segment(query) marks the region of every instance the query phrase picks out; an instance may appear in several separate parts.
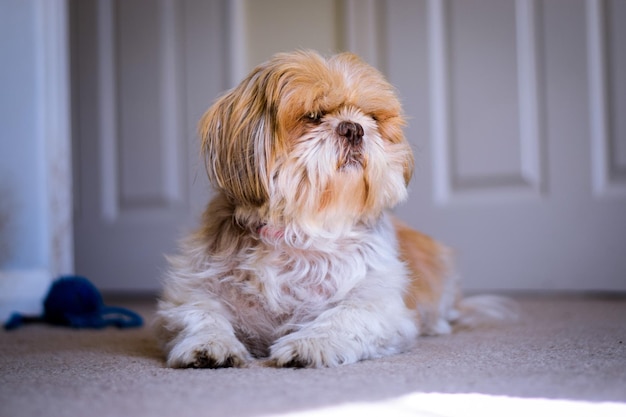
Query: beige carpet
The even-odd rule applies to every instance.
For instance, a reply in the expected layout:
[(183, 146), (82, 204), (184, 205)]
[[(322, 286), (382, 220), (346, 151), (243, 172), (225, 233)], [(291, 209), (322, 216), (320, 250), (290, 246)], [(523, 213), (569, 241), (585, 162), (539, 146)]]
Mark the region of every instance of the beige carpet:
[[(275, 369), (254, 365), (245, 369), (195, 370), (174, 370), (165, 368), (148, 327), (137, 330), (75, 330), (31, 324), (12, 332), (0, 331), (0, 417), (41, 416), (250, 416), (292, 413), (299, 416), (320, 415), (494, 416), (511, 415), (576, 415), (593, 416), (626, 415), (626, 299), (619, 297), (527, 297), (518, 297), (523, 316), (518, 323), (502, 327), (463, 332), (443, 337), (421, 338), (413, 350), (402, 355), (331, 369)], [(106, 300), (138, 310), (149, 321), (155, 304), (148, 301)]]

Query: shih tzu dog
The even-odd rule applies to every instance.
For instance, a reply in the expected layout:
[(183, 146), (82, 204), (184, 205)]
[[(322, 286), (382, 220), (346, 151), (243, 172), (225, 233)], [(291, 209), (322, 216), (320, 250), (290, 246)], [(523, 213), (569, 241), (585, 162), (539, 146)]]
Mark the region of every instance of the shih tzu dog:
[(219, 99), (201, 119), (200, 130), (207, 171), (215, 193), (202, 218), (201, 228), (183, 242), (182, 253), (170, 259), (171, 266), (158, 308), (156, 324), (170, 367), (220, 367), (243, 366), (257, 357), (277, 367), (330, 367), (398, 353), (410, 348), (418, 335), (450, 333), (453, 322), (462, 322), (469, 305), (460, 298), (448, 250), (430, 238), (406, 226), (388, 212), (405, 198), (414, 163), (411, 148), (403, 134), (404, 117), (395, 91), (379, 72), (349, 52), (326, 59), (311, 51), (277, 55), (251, 72), (238, 86)]

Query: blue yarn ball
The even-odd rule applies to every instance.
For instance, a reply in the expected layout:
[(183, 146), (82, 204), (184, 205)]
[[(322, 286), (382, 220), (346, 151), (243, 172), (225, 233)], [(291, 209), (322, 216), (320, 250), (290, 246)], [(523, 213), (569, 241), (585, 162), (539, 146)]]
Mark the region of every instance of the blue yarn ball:
[(81, 316), (83, 321), (90, 322), (94, 321), (99, 317), (103, 304), (102, 296), (98, 290), (90, 281), (83, 277), (77, 276), (71, 276), (69, 277), (63, 277), (55, 281), (52, 285), (47, 296), (44, 301), (44, 316), (46, 321), (55, 324), (61, 324), (80, 325), (80, 323), (72, 323)]
[(70, 326), (76, 328), (101, 328), (111, 325), (121, 328), (135, 327), (143, 325), (142, 317), (131, 310), (121, 307), (105, 306), (99, 290), (86, 278), (79, 276), (64, 276), (53, 282), (44, 301), (44, 316), (36, 317), (24, 316), (19, 313), (13, 313), (4, 325), (5, 330), (13, 330), (26, 323), (43, 322), (58, 325)]

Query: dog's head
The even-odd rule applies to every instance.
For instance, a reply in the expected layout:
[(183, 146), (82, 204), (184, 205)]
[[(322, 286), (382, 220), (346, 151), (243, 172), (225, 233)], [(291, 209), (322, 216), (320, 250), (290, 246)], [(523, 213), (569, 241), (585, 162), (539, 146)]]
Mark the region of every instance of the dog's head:
[(404, 123), (401, 106), (393, 88), (379, 72), (352, 54), (344, 53), (326, 59), (313, 52), (296, 52), (276, 55), (269, 61), (257, 67), (235, 88), (223, 96), (205, 113), (200, 126), (202, 145), (211, 182), (247, 217), (253, 212), (263, 221), (284, 225), (290, 223), (326, 228), (377, 218), (384, 209), (391, 208), (406, 197), (406, 187), (413, 171), (413, 156), (402, 130)]

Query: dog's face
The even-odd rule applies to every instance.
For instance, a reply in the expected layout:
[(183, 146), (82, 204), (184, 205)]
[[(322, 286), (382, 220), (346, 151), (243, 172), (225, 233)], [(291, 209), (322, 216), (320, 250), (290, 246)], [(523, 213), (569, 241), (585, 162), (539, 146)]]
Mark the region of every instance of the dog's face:
[(300, 226), (328, 229), (377, 218), (383, 210), (392, 207), (406, 197), (406, 186), (413, 171), (413, 156), (402, 130), (404, 123), (401, 107), (393, 88), (378, 71), (351, 54), (340, 54), (326, 60), (312, 51), (277, 55), (256, 69), (237, 87), (218, 100), (203, 117), (200, 128), (209, 177), (214, 185), (236, 206), (240, 216), (281, 225), (296, 223)]

